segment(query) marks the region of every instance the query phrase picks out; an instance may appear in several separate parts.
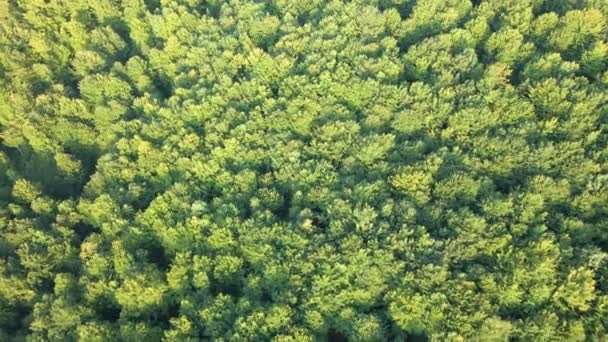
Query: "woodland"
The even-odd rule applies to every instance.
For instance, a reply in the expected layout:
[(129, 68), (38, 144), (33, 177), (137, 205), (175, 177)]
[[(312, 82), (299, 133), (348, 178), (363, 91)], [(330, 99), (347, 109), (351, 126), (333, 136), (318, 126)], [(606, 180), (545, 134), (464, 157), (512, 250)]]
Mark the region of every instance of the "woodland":
[(608, 341), (608, 0), (0, 0), (0, 342), (74, 341), (271, 341), (276, 342), (363, 341)]

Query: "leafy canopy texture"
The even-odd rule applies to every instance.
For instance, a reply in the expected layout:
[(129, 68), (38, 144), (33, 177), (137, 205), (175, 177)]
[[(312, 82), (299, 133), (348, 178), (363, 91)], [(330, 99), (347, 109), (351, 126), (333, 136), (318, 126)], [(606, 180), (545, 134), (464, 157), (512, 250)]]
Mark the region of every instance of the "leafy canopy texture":
[(605, 0), (226, 0), (0, 0), (0, 341), (605, 341), (608, 337), (608, 5)]

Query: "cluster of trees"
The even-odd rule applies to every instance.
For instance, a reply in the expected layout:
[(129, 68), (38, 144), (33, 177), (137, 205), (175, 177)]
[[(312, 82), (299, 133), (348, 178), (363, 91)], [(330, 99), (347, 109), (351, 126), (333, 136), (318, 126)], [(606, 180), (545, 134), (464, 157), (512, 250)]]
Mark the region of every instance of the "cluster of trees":
[(373, 341), (396, 340), (497, 341), (605, 340), (608, 335), (608, 5), (605, 0), (271, 0), (0, 0), (0, 341)]

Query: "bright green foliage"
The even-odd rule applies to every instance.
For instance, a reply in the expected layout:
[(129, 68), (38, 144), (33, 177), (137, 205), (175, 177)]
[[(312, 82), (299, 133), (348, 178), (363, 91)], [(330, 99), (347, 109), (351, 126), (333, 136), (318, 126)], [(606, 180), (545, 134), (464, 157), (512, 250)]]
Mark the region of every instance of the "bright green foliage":
[(608, 337), (608, 2), (602, 0), (313, 0), (0, 0), (0, 341), (606, 341)]

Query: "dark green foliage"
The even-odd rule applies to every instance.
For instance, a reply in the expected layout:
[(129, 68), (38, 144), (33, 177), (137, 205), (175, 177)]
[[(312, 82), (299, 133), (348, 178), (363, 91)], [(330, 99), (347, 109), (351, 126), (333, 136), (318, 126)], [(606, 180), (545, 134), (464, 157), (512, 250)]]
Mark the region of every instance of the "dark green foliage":
[(0, 0), (0, 341), (602, 341), (608, 338), (608, 6), (603, 0), (373, 0), (335, 1), (316, 0), (230, 1), (208, 0)]

